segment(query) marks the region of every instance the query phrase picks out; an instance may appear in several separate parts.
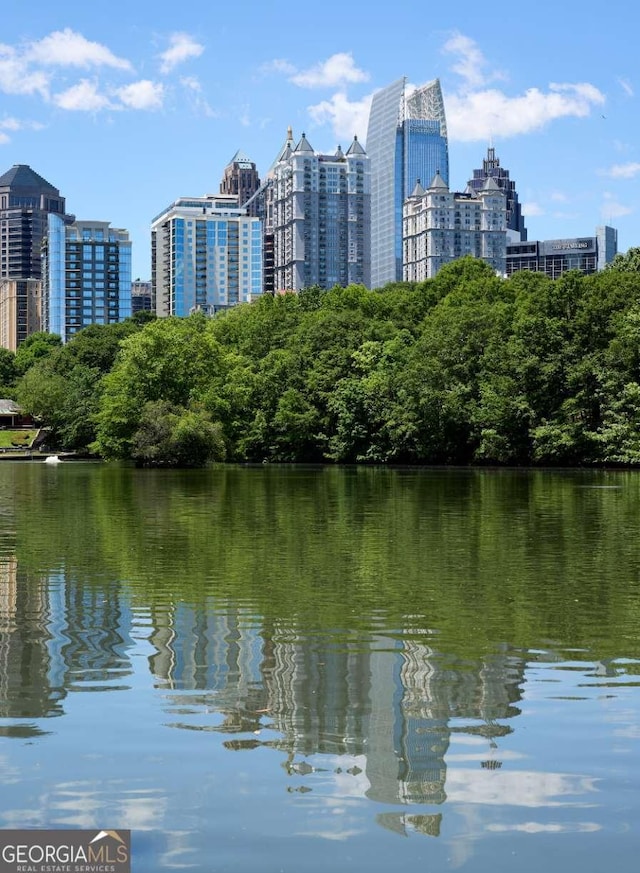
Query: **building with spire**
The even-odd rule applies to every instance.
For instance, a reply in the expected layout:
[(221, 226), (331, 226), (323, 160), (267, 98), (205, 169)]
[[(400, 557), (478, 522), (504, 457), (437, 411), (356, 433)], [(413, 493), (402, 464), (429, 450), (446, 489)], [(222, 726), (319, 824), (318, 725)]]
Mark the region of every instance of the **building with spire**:
[(275, 291), (274, 236), (273, 209), (273, 188), (275, 176), (275, 168), (279, 161), (288, 154), (290, 156), (295, 146), (292, 129), (290, 125), (287, 130), (287, 136), (276, 157), (269, 168), (263, 181), (255, 193), (245, 204), (247, 214), (260, 218), (262, 233), (262, 271), (263, 293), (273, 295)]
[(510, 179), (509, 170), (500, 167), (500, 160), (495, 156), (495, 147), (489, 146), (487, 152), (487, 157), (483, 159), (483, 168), (473, 170), (473, 177), (468, 183), (469, 187), (476, 192), (480, 191), (488, 178), (494, 179), (498, 186), (506, 192), (506, 218), (508, 235), (510, 242), (527, 241), (527, 231), (514, 181)]
[(237, 197), (238, 206), (244, 206), (260, 188), (260, 179), (255, 163), (240, 150), (238, 150), (225, 169), (220, 186), (220, 193)]
[(451, 192), (441, 174), (437, 173), (426, 190), (418, 181), (403, 207), (403, 277), (405, 281), (419, 282), (434, 277), (443, 265), (466, 255), (471, 255), (487, 262), (499, 275), (504, 275), (506, 267), (506, 195), (493, 178), (488, 177), (480, 190), (475, 191), (468, 187), (463, 193)]
[(370, 286), (370, 169), (368, 156), (356, 136), (345, 153), (339, 145), (334, 155), (316, 153), (304, 133), (296, 145), (290, 128), (286, 142), (268, 173), (265, 189), (264, 216), (265, 234), (273, 233), (273, 257), (274, 291), (298, 290), (314, 285), (329, 289), (335, 285), (345, 286), (354, 283)]
[(433, 178), (437, 171), (447, 185), (449, 180), (448, 142), (446, 120), (440, 83), (437, 78), (408, 95), (406, 81), (404, 77), (374, 94), (369, 117), (366, 147), (371, 163), (371, 287), (377, 288), (402, 279), (403, 272), (402, 219), (403, 204), (413, 190), (417, 179), (428, 180)]
[(74, 218), (65, 214), (65, 199), (55, 187), (26, 164), (17, 164), (0, 176), (0, 343), (5, 347), (15, 351), (20, 343), (32, 333), (41, 330), (42, 285), (41, 247), (47, 232), (48, 215), (55, 215), (68, 224)]

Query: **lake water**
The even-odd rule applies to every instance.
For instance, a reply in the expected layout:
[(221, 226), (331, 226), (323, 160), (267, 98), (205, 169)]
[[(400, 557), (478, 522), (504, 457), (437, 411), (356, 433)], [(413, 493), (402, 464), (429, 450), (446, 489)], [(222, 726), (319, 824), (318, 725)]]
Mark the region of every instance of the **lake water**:
[(203, 472), (140, 471), (106, 464), (0, 462), (0, 828), (131, 828), (134, 873), (181, 869), (243, 873), (318, 873), (322, 871), (419, 871), (636, 873), (640, 846), (640, 472), (349, 469), (284, 467), (222, 467)]

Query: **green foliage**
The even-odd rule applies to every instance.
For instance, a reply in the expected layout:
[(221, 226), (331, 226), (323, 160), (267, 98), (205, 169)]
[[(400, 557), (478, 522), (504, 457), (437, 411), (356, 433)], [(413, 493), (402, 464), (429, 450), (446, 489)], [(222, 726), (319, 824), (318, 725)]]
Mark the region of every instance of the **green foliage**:
[[(478, 259), (464, 258), (442, 269), (436, 278), (420, 284), (399, 283), (374, 292), (358, 285), (267, 296), (208, 319), (199, 313), (186, 319), (163, 319), (87, 328), (64, 347), (38, 336), (25, 345), (17, 388), (18, 401), (51, 429), (62, 447), (92, 446), (106, 458), (135, 458), (141, 463), (199, 464), (209, 456), (196, 437), (199, 427), (206, 448), (214, 427), (230, 461), (560, 465), (640, 463), (640, 273), (613, 269), (588, 277), (574, 270), (555, 282), (539, 274), (522, 272), (505, 281)], [(12, 379), (12, 360), (6, 358), (6, 379)], [(177, 446), (192, 446), (180, 455)]]
[(201, 467), (214, 460), (223, 460), (225, 456), (224, 440), (220, 426), (212, 422), (207, 413), (199, 408), (191, 409), (177, 408), (167, 401), (157, 400), (146, 403), (142, 411), (139, 426), (131, 440), (131, 458), (141, 466), (160, 467)]
[(26, 373), (37, 361), (47, 357), (62, 346), (61, 336), (55, 334), (51, 334), (44, 332), (36, 332), (27, 337), (20, 345), (15, 355), (15, 366), (17, 374), (22, 375)]

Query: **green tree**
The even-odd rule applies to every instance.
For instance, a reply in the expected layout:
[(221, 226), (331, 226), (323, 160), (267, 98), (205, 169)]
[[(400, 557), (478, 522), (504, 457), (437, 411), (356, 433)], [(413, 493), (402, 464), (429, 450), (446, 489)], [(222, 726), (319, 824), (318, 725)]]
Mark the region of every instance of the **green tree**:
[(223, 460), (225, 456), (225, 447), (224, 438), (220, 426), (212, 421), (206, 412), (201, 408), (185, 409), (181, 407), (176, 407), (164, 400), (147, 402), (143, 408), (138, 428), (134, 434), (131, 443), (131, 458), (141, 466), (190, 467), (201, 467), (214, 460)]

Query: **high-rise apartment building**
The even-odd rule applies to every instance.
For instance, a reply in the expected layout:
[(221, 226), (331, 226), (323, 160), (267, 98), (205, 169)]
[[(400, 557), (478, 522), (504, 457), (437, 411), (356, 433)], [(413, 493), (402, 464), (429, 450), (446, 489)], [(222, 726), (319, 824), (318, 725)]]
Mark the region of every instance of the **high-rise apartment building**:
[[(241, 151), (237, 151), (225, 169), (220, 186), (220, 194), (236, 195), (238, 206), (244, 206), (257, 191), (260, 187), (260, 178), (255, 164)], [(256, 214), (248, 210), (248, 215)]]
[(508, 170), (500, 166), (500, 161), (495, 154), (495, 148), (489, 147), (481, 169), (474, 169), (473, 177), (468, 183), (470, 189), (476, 192), (480, 191), (488, 178), (494, 179), (498, 186), (506, 192), (506, 223), (509, 239), (513, 242), (527, 240), (527, 232), (522, 211), (514, 181), (510, 179), (510, 175)]
[(247, 215), (245, 208), (237, 205), (236, 195), (211, 195), (198, 198), (180, 198), (163, 210), (152, 222), (152, 289), (158, 316), (187, 316), (196, 310), (209, 314), (254, 299), (262, 293), (262, 249), (260, 219)]
[(316, 153), (304, 134), (296, 145), (288, 140), (273, 169), (273, 182), (267, 190), (267, 209), (273, 229), (274, 290), (299, 290), (312, 285), (328, 288), (356, 283), (370, 286), (370, 175), (369, 158), (356, 136), (345, 153), (340, 147), (332, 155)]
[(105, 221), (76, 221), (67, 226), (61, 216), (50, 214), (48, 218), (48, 229), (42, 251), (43, 288), (42, 293), (42, 329), (60, 335), (64, 343), (83, 328), (91, 324), (107, 324), (121, 321), (131, 316), (131, 244), (127, 230), (113, 228)]
[(426, 190), (418, 183), (404, 205), (403, 222), (404, 280), (416, 282), (434, 277), (442, 266), (465, 255), (471, 255), (487, 262), (500, 275), (504, 275), (506, 256), (506, 194), (490, 176), (477, 193), (468, 188), (464, 193), (450, 192), (441, 175), (437, 174)]
[(447, 185), (449, 180), (448, 146), (446, 120), (440, 82), (436, 79), (407, 95), (405, 77), (374, 94), (370, 111), (366, 145), (371, 164), (371, 287), (377, 288), (402, 279), (402, 211), (404, 202), (413, 190), (417, 180), (431, 180), (438, 172)]

